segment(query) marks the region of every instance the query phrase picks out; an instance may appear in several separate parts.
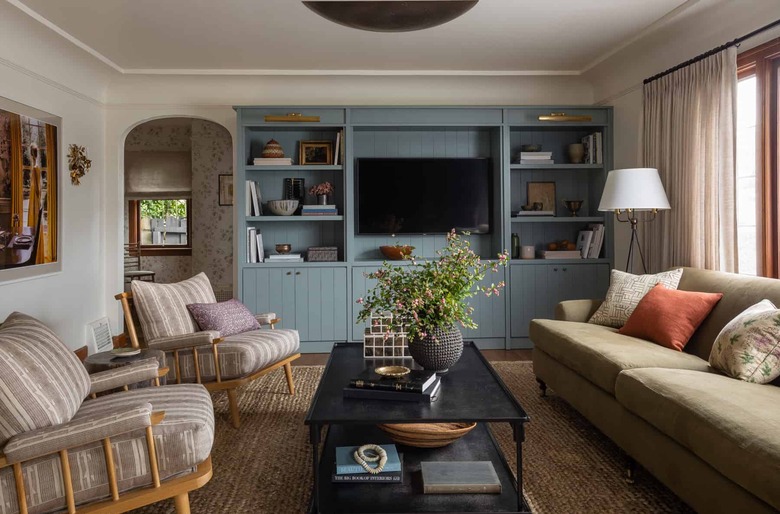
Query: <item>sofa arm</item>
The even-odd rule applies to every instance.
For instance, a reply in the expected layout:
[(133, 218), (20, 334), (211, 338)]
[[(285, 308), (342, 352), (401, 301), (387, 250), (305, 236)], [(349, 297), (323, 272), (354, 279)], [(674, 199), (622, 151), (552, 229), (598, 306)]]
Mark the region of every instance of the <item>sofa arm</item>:
[(60, 425), (33, 430), (11, 437), (3, 451), (9, 464), (26, 461), (54, 453), (99, 441), (107, 438), (152, 426), (152, 404), (139, 402), (134, 404), (119, 406), (110, 410), (77, 418)]
[(189, 334), (158, 338), (148, 342), (147, 346), (152, 349), (167, 351), (181, 350), (201, 346), (211, 346), (215, 341), (219, 342), (220, 338), (219, 333), (215, 331), (202, 331)]
[(601, 304), (603, 300), (596, 300), (589, 299), (585, 300), (572, 300), (560, 302), (556, 307), (555, 312), (555, 319), (563, 321), (583, 322), (587, 322)]
[(154, 358), (150, 358), (142, 361), (134, 362), (128, 365), (96, 373), (90, 375), (91, 385), (89, 394), (95, 394), (115, 389), (140, 382), (149, 380), (153, 380), (167, 373), (167, 367), (160, 371), (158, 361)]

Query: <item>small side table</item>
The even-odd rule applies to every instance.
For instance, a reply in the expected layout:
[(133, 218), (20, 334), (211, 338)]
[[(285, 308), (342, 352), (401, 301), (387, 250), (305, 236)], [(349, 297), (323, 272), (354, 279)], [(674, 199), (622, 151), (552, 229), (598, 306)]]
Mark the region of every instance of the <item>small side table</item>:
[[(125, 366), (131, 363), (153, 358), (157, 359), (160, 368), (166, 367), (166, 357), (164, 352), (160, 350), (148, 349), (141, 349), (140, 353), (136, 355), (125, 357), (119, 357), (110, 351), (101, 352), (90, 355), (85, 359), (84, 364), (89, 374)], [(130, 384), (129, 388), (133, 389), (141, 387), (148, 387), (147, 383)], [(166, 385), (166, 377), (160, 377), (160, 385)]]

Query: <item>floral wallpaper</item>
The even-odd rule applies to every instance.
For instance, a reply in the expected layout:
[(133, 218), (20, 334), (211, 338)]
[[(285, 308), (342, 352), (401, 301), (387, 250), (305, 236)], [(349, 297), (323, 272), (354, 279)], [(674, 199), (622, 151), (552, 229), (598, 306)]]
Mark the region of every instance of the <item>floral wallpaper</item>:
[[(177, 118), (150, 121), (138, 126), (127, 137), (125, 147), (126, 151), (190, 151), (192, 155), (192, 256), (142, 257), (142, 268), (156, 272), (156, 281), (164, 283), (176, 282), (190, 277), (202, 271), (206, 273), (216, 291), (232, 291), (233, 275), (232, 206), (218, 206), (218, 174), (232, 174), (232, 142), (229, 132), (223, 127), (211, 121)], [(127, 203), (125, 209), (125, 242), (128, 238)]]
[(10, 129), (10, 114), (6, 111), (0, 110), (0, 198), (11, 198), (11, 192), (10, 143), (11, 132)]

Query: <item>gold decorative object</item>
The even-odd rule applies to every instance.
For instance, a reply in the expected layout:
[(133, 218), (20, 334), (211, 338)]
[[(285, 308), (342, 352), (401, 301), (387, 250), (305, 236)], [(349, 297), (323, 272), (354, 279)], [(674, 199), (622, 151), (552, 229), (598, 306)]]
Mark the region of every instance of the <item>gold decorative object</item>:
[(396, 378), (401, 377), (410, 373), (410, 368), (403, 366), (382, 366), (375, 369), (375, 373), (387, 377), (392, 377)]
[(568, 115), (564, 112), (552, 112), (548, 115), (539, 115), (538, 118), (539, 121), (566, 122), (592, 122), (592, 116), (588, 115)]
[(276, 244), (275, 247), (277, 253), (284, 255), (284, 254), (288, 254), (291, 252), (292, 248), (291, 244), (287, 243), (283, 243), (281, 244)]
[(301, 113), (288, 113), (285, 115), (266, 115), (264, 118), (265, 122), (320, 122), (320, 116), (305, 116)]
[(86, 147), (74, 144), (70, 144), (68, 148), (68, 160), (71, 179), (73, 185), (80, 185), (80, 179), (88, 173), (91, 167), (91, 160), (87, 158)]
[(584, 202), (583, 200), (563, 200), (563, 205), (569, 210), (571, 217), (578, 217), (578, 212), (581, 208)]
[(476, 423), (409, 423), (405, 424), (380, 424), (376, 426), (387, 433), (392, 440), (396, 443), (419, 448), (437, 448), (449, 445), (464, 436), (476, 427)]

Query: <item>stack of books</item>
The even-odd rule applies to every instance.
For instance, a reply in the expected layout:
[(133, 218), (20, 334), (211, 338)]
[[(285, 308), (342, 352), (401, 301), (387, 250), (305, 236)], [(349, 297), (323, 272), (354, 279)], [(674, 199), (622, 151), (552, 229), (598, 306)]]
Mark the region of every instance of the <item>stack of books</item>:
[[(403, 481), (403, 473), (402, 456), (398, 453), (395, 444), (388, 444), (386, 445), (379, 445), (387, 452), (387, 461), (382, 472), (375, 474), (370, 474), (359, 464), (355, 460), (353, 456), (358, 447), (336, 447), (336, 461), (334, 473), (332, 477), (332, 483), (358, 482), (385, 483), (399, 483)], [(369, 466), (376, 467), (374, 463), (369, 463)]]
[(247, 253), (246, 258), (248, 263), (256, 263), (263, 262), (264, 258), (263, 240), (262, 235), (255, 227), (247, 227)]
[(292, 165), (292, 158), (254, 158), (252, 163), (256, 166), (266, 165), (267, 166), (287, 166)]
[(540, 152), (521, 152), (520, 155), (519, 164), (545, 165), (550, 164), (554, 164), (554, 160), (552, 158), (552, 152)]
[(587, 230), (579, 231), (577, 246), (578, 250), (580, 250), (582, 258), (589, 258), (594, 259), (599, 257), (603, 246), (605, 225), (598, 223), (594, 224), (589, 224)]
[(586, 164), (603, 164), (603, 153), (602, 132), (597, 132), (581, 138), (582, 143), (584, 147), (585, 153), (583, 161)]
[(262, 197), (259, 184), (255, 181), (251, 180), (246, 180), (245, 196), (246, 200), (245, 205), (245, 214), (247, 217), (258, 216), (263, 216), (262, 203)]
[(372, 369), (365, 369), (361, 374), (350, 380), (349, 385), (343, 389), (343, 397), (348, 398), (371, 399), (381, 400), (422, 402), (429, 403), (436, 400), (441, 386), (441, 378), (435, 372), (422, 370), (413, 370), (408, 374), (401, 377), (387, 377), (379, 375)]
[(272, 254), (265, 258), (263, 262), (286, 262), (284, 263), (293, 262), (303, 262), (304, 260), (300, 253), (291, 253), (287, 254)]
[(338, 210), (336, 205), (303, 205), (301, 215), (304, 216), (331, 216), (338, 215)]

